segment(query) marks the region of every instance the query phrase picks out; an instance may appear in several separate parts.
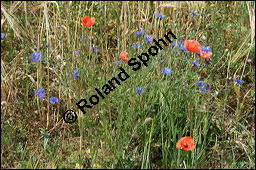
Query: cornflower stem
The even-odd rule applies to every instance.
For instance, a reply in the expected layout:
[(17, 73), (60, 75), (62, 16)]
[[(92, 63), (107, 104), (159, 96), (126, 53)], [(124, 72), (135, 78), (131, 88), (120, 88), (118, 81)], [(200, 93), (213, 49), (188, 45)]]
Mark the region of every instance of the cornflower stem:
[[(79, 117), (78, 118), (79, 128), (80, 136), (79, 155), (79, 165), (81, 169), (83, 168), (82, 165), (83, 167), (82, 162), (82, 149), (83, 133), (83, 114), (79, 108), (79, 114), (78, 112)], [(78, 81), (79, 89), (79, 99), (83, 98), (81, 96), (82, 93), (81, 90), (81, 84), (80, 77)], [(79, 14), (81, 14), (81, 3), (80, 1), (79, 10)], [(92, 28), (91, 30), (91, 36), (92, 34)]]
[[(37, 101), (38, 113), (40, 117), (40, 120), (42, 118), (40, 112), (39, 98), (40, 97), (37, 97)], [(37, 69), (37, 80), (39, 80), (39, 71), (41, 62), (41, 60), (39, 64), (38, 62), (36, 65)], [(39, 85), (40, 81), (37, 81), (37, 85), (36, 89), (40, 88), (39, 87)]]

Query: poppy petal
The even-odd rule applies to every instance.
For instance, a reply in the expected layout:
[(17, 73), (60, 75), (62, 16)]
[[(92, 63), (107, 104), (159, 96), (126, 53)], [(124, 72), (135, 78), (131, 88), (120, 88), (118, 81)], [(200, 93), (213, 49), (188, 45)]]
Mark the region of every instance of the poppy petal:
[(195, 149), (195, 147), (194, 142), (192, 137), (183, 137), (177, 142), (176, 147), (178, 148), (182, 148), (184, 150), (191, 150)]
[(88, 17), (90, 16), (86, 16), (82, 18), (82, 24), (86, 27), (91, 27), (93, 24), (94, 26), (95, 20), (94, 16), (93, 18)]
[(86, 27), (90, 27), (90, 26), (94, 25), (95, 21), (95, 18), (91, 18), (85, 25)]
[(127, 56), (127, 52), (123, 51), (120, 53), (120, 58), (125, 61), (127, 62), (131, 59), (129, 59), (126, 57)]
[(201, 48), (201, 45), (195, 40), (187, 40), (184, 42), (184, 46), (187, 47), (185, 48), (191, 52), (200, 52)]
[(82, 18), (82, 23), (84, 23), (84, 24), (88, 22), (90, 19), (90, 17), (88, 16), (86, 16)]
[(212, 56), (212, 52), (210, 52), (200, 51), (200, 57), (202, 57), (204, 59), (210, 58)]

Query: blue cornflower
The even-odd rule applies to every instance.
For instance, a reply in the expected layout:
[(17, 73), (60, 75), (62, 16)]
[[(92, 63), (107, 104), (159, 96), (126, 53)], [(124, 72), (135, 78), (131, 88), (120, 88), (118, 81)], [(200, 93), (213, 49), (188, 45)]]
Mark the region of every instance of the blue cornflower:
[(179, 49), (183, 51), (182, 52), (188, 51), (187, 50), (185, 46), (180, 46)]
[(81, 54), (80, 50), (76, 50), (78, 51), (74, 51), (74, 52), (76, 55), (80, 55)]
[(90, 48), (93, 52), (97, 53), (100, 52), (100, 49), (98, 49), (92, 46), (90, 46)]
[(197, 15), (201, 15), (197, 13), (197, 10), (196, 10), (193, 12), (189, 14), (192, 15), (192, 17), (195, 21), (196, 19), (194, 16)]
[(174, 47), (178, 45), (175, 43), (171, 43), (172, 47)]
[(143, 34), (144, 33), (146, 32), (142, 29), (140, 29), (140, 31), (135, 33), (139, 36)]
[(132, 47), (136, 49), (142, 48), (141, 47), (141, 45), (139, 44), (133, 44)]
[(165, 59), (161, 59), (160, 61), (161, 63), (165, 61)]
[(195, 59), (193, 62), (192, 60), (192, 64), (194, 64), (196, 66), (200, 66), (199, 61), (198, 63)]
[(196, 81), (196, 84), (197, 82), (199, 86), (204, 86), (204, 85), (203, 81)]
[(209, 86), (202, 86), (199, 88), (203, 91), (208, 92), (206, 93), (210, 92), (210, 90)]
[(81, 37), (81, 41), (87, 41), (85, 40), (89, 41), (91, 40), (89, 40), (90, 36), (82, 38)]
[(96, 53), (100, 52), (100, 49), (95, 48), (93, 51)]
[(119, 60), (117, 60), (113, 62), (117, 65), (118, 65), (122, 62)]
[(1, 38), (5, 38), (6, 37), (6, 33), (1, 33)]
[(58, 98), (56, 97), (50, 97), (50, 103), (53, 104), (57, 103), (58, 102)]
[[(186, 54), (186, 56), (190, 56), (190, 51), (188, 51), (184, 45), (184, 40), (180, 40), (178, 43), (177, 47), (178, 45), (178, 47), (182, 52)], [(183, 57), (183, 56), (182, 55), (182, 57)]]
[(96, 53), (100, 52), (100, 49), (96, 48), (95, 47), (92, 51)]
[(151, 35), (146, 35), (145, 41), (148, 43), (149, 42), (153, 42), (153, 36)]
[(141, 93), (145, 91), (145, 89), (138, 87), (136, 87), (136, 93), (140, 95)]
[(37, 62), (41, 61), (42, 57), (41, 53), (37, 51), (35, 52), (33, 52), (30, 56), (32, 60)]
[(177, 50), (176, 52), (177, 56), (178, 54), (179, 56), (181, 51)]
[(209, 92), (210, 92), (210, 89), (208, 85), (206, 87), (203, 81), (196, 81), (197, 84), (198, 82), (199, 87), (202, 91)]
[(211, 49), (210, 46), (205, 47), (204, 45), (201, 45), (201, 51), (210, 52), (213, 50)]
[(75, 77), (73, 78), (76, 79), (80, 78), (79, 73), (79, 69), (78, 68), (73, 71), (75, 72), (71, 74)]
[(197, 10), (193, 11), (195, 12), (193, 12), (189, 14), (194, 16), (195, 15), (201, 15), (197, 13)]
[(238, 84), (242, 84), (242, 80), (238, 79), (239, 78), (235, 78), (232, 80), (238, 83)]
[(181, 40), (177, 43), (181, 46), (184, 46), (184, 40)]
[(166, 75), (173, 73), (171, 72), (173, 71), (169, 68), (167, 67), (163, 67), (165, 68), (162, 68), (162, 72)]
[(166, 16), (167, 15), (163, 15), (159, 13), (158, 13), (155, 15), (161, 19), (165, 18)]
[[(201, 45), (201, 51), (209, 52), (213, 51), (212, 50), (210, 46), (205, 47), (204, 45)], [(194, 52), (199, 56), (200, 56), (200, 52)]]
[(187, 50), (183, 52), (187, 55), (185, 56), (190, 56), (191, 52)]
[(43, 98), (45, 94), (45, 90), (42, 88), (40, 88), (35, 91), (35, 95), (38, 95), (40, 100), (42, 98)]

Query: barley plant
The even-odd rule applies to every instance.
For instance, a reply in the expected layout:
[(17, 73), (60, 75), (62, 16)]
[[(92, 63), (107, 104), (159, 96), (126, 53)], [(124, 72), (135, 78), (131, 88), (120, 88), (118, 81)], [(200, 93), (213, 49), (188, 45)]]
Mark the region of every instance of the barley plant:
[(42, 169), (49, 168), (83, 169), (88, 168), (127, 168), (131, 169), (138, 168), (146, 169), (185, 168), (211, 169), (216, 168), (255, 168), (255, 65), (255, 1), (76, 1), (1, 1), (1, 168), (38, 168)]

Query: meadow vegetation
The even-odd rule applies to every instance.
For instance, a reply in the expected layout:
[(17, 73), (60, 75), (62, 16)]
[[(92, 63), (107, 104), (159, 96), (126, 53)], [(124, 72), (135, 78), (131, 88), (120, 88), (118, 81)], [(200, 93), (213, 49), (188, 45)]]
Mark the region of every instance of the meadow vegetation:
[[(1, 1), (1, 168), (134, 168), (210, 168), (255, 168), (255, 9), (255, 1), (202, 1), (198, 2), (182, 1), (73, 1)], [(120, 59), (120, 53), (126, 50), (128, 58), (135, 58), (156, 43), (145, 41), (145, 36), (150, 35), (156, 40), (162, 38), (170, 30), (178, 38), (161, 49), (156, 56), (151, 56), (147, 67), (142, 65), (140, 70), (134, 72), (126, 62)], [(131, 76), (125, 80), (95, 106), (84, 114), (75, 104), (82, 99), (86, 99), (95, 94), (95, 88), (100, 88), (109, 80), (120, 72), (120, 66)], [(184, 40), (196, 40), (202, 45), (211, 48), (212, 56), (206, 61), (197, 54), (182, 50)], [(177, 148), (176, 143), (184, 136), (194, 137), (195, 149), (190, 151)], [(78, 114), (78, 119), (73, 125), (63, 121), (63, 113), (71, 108)], [(95, 24), (86, 28), (80, 21), (85, 16), (95, 17)], [(40, 52), (42, 58), (35, 58), (35, 51)], [(145, 30), (141, 36), (137, 34), (141, 29)], [(41, 91), (35, 91), (41, 88), (45, 89), (45, 94)]]

